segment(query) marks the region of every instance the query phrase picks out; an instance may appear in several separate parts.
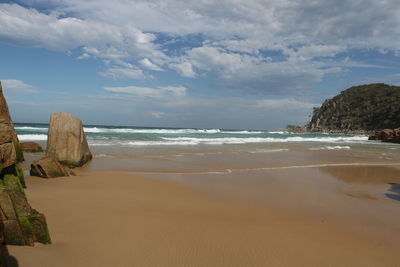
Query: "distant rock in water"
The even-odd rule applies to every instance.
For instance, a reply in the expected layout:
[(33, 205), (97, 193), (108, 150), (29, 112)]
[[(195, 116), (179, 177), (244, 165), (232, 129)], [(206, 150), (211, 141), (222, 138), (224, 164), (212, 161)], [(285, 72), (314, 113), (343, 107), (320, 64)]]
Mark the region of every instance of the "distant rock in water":
[(339, 131), (343, 132), (352, 131), (373, 131), (377, 130), (398, 128), (400, 125), (400, 87), (387, 85), (382, 83), (355, 86), (343, 91), (338, 95), (325, 101), (320, 108), (314, 108), (313, 115), (308, 127), (309, 131), (328, 131), (326, 132)]
[(54, 158), (64, 165), (71, 167), (77, 167), (81, 166), (93, 158), (89, 148), (83, 129), (81, 120), (71, 114), (60, 112), (58, 113), (52, 113), (51, 115), (48, 133), (47, 146), (47, 150), (46, 155)]
[(21, 142), (20, 145), (22, 151), (25, 152), (29, 152), (33, 153), (38, 152), (43, 152), (43, 150), (39, 143), (32, 142)]

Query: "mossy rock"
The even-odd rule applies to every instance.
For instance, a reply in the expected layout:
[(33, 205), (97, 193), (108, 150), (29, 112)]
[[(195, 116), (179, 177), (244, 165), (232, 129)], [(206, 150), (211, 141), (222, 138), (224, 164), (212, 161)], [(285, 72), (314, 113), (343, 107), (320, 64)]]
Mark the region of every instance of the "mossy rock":
[(23, 233), (22, 234), (20, 223), (16, 220), (5, 220), (4, 222), (5, 244), (12, 245), (18, 245), (23, 246), (21, 245), (26, 245)]
[(13, 204), (13, 208), (18, 218), (19, 217), (26, 217), (30, 216), (33, 212), (33, 210), (29, 204), (27, 199), (25, 195), (22, 193), (18, 191), (14, 190), (8, 190), (8, 194)]
[(15, 190), (24, 194), (25, 195), (24, 189), (20, 182), (20, 178), (12, 174), (6, 174), (3, 179), (3, 185), (7, 188), (11, 190)]
[[(0, 204), (1, 212), (4, 221), (11, 220), (15, 220), (17, 219), (17, 215), (14, 206), (13, 200), (11, 199), (10, 190), (9, 190), (3, 185), (1, 185), (0, 194)], [(16, 193), (20, 194), (22, 193), (18, 192)]]
[(51, 240), (47, 226), (46, 219), (44, 215), (34, 210), (33, 215), (29, 217), (29, 221), (31, 225), (32, 231), (35, 238), (35, 241), (44, 244), (51, 244)]
[[(33, 246), (35, 241), (45, 244), (50, 244), (51, 241), (46, 222), (45, 216), (37, 211), (31, 208), (25, 196), (16, 190), (6, 189), (1, 193), (2, 200), (1, 207), (5, 215), (4, 226), (5, 243), (11, 245), (24, 245)], [(8, 204), (4, 203), (8, 201)], [(10, 214), (11, 211), (14, 214)]]
[(0, 175), (0, 179), (5, 179), (3, 178), (7, 175), (13, 175), (17, 177), (18, 177), (19, 181), (23, 188), (27, 188), (26, 187), (23, 170), (18, 165), (14, 164), (3, 169), (0, 169), (1, 170)]
[(25, 187), (26, 189), (26, 185), (23, 171), (21, 167), (17, 165), (15, 165), (15, 169), (17, 177), (18, 177), (20, 182), (24, 189)]
[(28, 245), (32, 246), (34, 243), (34, 237), (31, 223), (28, 217), (19, 217), (18, 219), (20, 227), (21, 230), (24, 238), (25, 244)]
[(16, 142), (13, 142), (15, 148), (16, 154), (17, 162), (21, 162), (24, 161), (24, 157), (23, 152), (20, 146), (19, 142), (15, 141)]

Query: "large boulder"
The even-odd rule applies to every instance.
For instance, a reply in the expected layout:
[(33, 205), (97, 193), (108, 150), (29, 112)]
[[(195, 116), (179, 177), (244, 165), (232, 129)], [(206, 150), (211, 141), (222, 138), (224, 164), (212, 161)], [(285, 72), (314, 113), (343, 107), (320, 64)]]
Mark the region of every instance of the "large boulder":
[(30, 175), (45, 178), (51, 178), (68, 176), (73, 175), (72, 171), (71, 171), (66, 167), (62, 165), (55, 159), (51, 157), (45, 157), (41, 159), (32, 163), (31, 166)]
[(22, 169), (18, 166), (18, 162), (23, 160), (23, 155), (19, 145), (19, 142), (10, 117), (6, 101), (2, 93), (1, 83), (0, 85), (0, 215), (2, 219), (4, 227), (4, 236), (5, 244), (16, 245), (33, 245), (35, 242), (50, 243), (50, 239), (44, 215), (31, 208), (27, 200), (24, 189), (25, 185), (24, 175)]
[(83, 129), (81, 120), (71, 114), (60, 112), (58, 113), (52, 113), (51, 115), (48, 133), (47, 148), (46, 155), (55, 158), (62, 164), (71, 167), (77, 167), (81, 166), (93, 158), (89, 148)]
[[(19, 162), (24, 160), (23, 154), (20, 146), (19, 141), (12, 122), (5, 97), (4, 98), (1, 82), (0, 83), (0, 142), (0, 153), (2, 157), (3, 167), (7, 167), (13, 164), (17, 161)], [(9, 160), (5, 163), (3, 162), (6, 157)], [(15, 148), (11, 150), (11, 145)]]
[(43, 152), (43, 150), (40, 144), (33, 142), (21, 142), (20, 145), (22, 151), (25, 152), (29, 152), (33, 153), (38, 152)]

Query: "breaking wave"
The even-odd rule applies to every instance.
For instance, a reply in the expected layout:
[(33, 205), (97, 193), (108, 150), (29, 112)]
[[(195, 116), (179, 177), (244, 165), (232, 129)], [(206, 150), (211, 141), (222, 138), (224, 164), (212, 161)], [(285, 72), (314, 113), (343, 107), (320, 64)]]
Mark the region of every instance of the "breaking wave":
[(43, 141), (47, 140), (47, 134), (24, 134), (22, 135), (18, 135), (19, 140), (22, 141)]

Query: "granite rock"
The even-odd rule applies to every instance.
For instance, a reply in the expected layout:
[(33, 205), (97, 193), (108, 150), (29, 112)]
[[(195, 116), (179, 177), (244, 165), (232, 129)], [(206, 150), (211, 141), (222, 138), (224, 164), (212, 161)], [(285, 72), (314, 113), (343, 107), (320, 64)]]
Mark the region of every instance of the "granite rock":
[(12, 122), (9, 113), (6, 101), (2, 92), (1, 82), (0, 85), (0, 214), (4, 228), (4, 238), (5, 244), (12, 245), (28, 245), (32, 246), (35, 242), (50, 243), (50, 239), (44, 215), (31, 208), (26, 197), (24, 189), (25, 185), (24, 175), (22, 169), (18, 166), (18, 162), (23, 160), (23, 154)]
[(83, 129), (81, 120), (71, 114), (60, 112), (58, 113), (52, 113), (51, 115), (48, 133), (47, 148), (46, 156), (52, 157), (58, 160), (62, 164), (71, 167), (77, 167), (81, 166), (93, 158), (89, 148)]
[(33, 142), (21, 142), (20, 145), (22, 151), (25, 152), (43, 152), (43, 150), (40, 144)]
[(55, 159), (51, 157), (45, 157), (41, 159), (32, 163), (31, 166), (30, 175), (45, 178), (49, 178), (62, 177), (67, 176), (74, 175), (72, 171), (67, 167), (62, 165)]
[[(0, 150), (7, 148), (7, 153), (0, 152), (2, 156), (2, 160), (6, 159), (3, 156), (5, 153), (7, 158), (9, 153), (15, 154), (15, 159), (15, 160), (19, 162), (24, 160), (23, 154), (20, 148), (20, 144), (11, 119), (7, 103), (5, 98), (3, 94), (3, 89), (0, 81), (0, 140), (0, 145), (7, 144), (13, 144), (15, 152), (10, 152), (10, 146), (1, 147)], [(8, 158), (8, 163), (6, 163), (10, 165), (3, 165), (3, 168), (13, 164), (14, 157), (13, 159)]]

